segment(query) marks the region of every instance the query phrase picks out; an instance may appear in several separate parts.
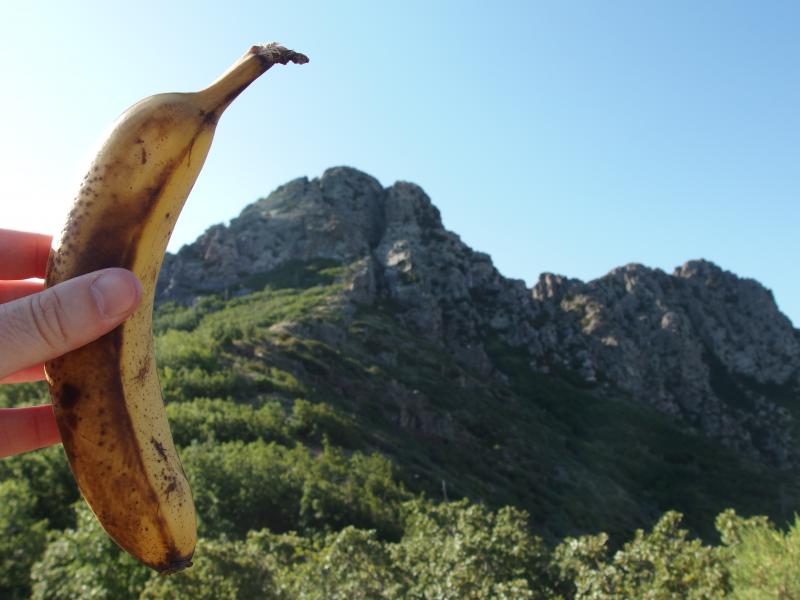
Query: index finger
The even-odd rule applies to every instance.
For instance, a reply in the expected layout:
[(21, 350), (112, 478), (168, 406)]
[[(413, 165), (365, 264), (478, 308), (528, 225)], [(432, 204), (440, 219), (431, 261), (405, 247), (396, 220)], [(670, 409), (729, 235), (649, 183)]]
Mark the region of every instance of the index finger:
[(0, 229), (0, 279), (11, 280), (31, 278), (43, 278), (44, 276), (51, 245), (52, 237), (48, 235), (4, 229)]

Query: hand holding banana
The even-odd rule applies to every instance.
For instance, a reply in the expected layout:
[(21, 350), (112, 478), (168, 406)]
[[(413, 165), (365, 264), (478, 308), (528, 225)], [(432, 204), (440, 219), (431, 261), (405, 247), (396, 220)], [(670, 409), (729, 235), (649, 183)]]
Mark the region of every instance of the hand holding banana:
[(156, 94), (137, 103), (120, 117), (89, 167), (59, 240), (53, 246), (44, 282), (48, 288), (101, 269), (120, 267), (132, 271), (142, 284), (141, 302), (131, 317), (107, 334), (44, 365), (60, 435), (79, 488), (105, 530), (123, 549), (163, 574), (190, 567), (196, 540), (196, 517), (191, 492), (176, 451), (166, 417), (157, 375), (152, 336), (152, 313), (156, 281), (172, 229), (202, 167), (220, 115), (249, 84), (275, 64), (306, 63), (308, 58), (274, 43), (253, 47), (208, 88), (195, 93)]
[[(32, 233), (0, 229), (0, 384), (44, 380), (44, 361), (61, 355), (101, 336), (117, 326), (135, 310), (141, 295), (141, 287), (133, 274), (123, 269), (111, 269), (85, 275), (43, 291), (43, 282), (29, 279), (44, 277), (51, 244), (51, 236)], [(60, 439), (50, 403), (42, 406), (0, 409), (0, 458), (60, 443)]]

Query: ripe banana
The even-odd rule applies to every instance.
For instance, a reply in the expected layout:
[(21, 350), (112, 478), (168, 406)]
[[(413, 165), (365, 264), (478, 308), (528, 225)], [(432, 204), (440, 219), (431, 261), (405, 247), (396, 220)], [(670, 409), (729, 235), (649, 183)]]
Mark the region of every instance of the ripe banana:
[(190, 567), (196, 541), (196, 519), (192, 495), (171, 436), (157, 375), (152, 336), (152, 313), (156, 281), (171, 232), (205, 160), (218, 120), (225, 109), (250, 83), (276, 63), (306, 63), (307, 57), (273, 43), (253, 47), (207, 88), (199, 92), (159, 94), (140, 101), (121, 115), (99, 150), (83, 180), (60, 237), (51, 252), (45, 283), (48, 287), (81, 274), (112, 266), (129, 268), (140, 278), (144, 294), (139, 308), (124, 324), (92, 343), (47, 363), (45, 369), (58, 426), (69, 462), (81, 492), (107, 533), (123, 548), (146, 565), (166, 574)]

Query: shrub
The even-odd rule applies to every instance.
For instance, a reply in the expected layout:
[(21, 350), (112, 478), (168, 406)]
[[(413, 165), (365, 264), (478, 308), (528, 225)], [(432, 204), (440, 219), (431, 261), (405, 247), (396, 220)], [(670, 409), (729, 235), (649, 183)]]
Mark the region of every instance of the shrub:
[(180, 446), (187, 446), (193, 441), (215, 440), (219, 442), (235, 441), (250, 442), (260, 439), (288, 444), (289, 439), (287, 429), (287, 415), (279, 403), (270, 401), (259, 408), (250, 405), (238, 403), (230, 399), (209, 398), (201, 397), (187, 402), (169, 403), (166, 408), (175, 443)]
[(763, 598), (789, 599), (800, 598), (800, 517), (796, 516), (793, 525), (785, 532), (776, 529), (766, 517), (741, 518), (734, 511), (729, 509), (718, 516), (716, 523), (726, 550), (733, 591), (730, 597), (737, 600), (759, 600)]
[(33, 506), (33, 516), (37, 519), (47, 519), (53, 528), (63, 528), (74, 525), (75, 514), (71, 505), (79, 496), (79, 492), (62, 447), (54, 446), (0, 460), (0, 481), (24, 481), (36, 501)]
[(379, 540), (374, 530), (366, 531), (349, 526), (337, 533), (328, 535), (321, 548), (312, 552), (305, 551), (302, 561), (295, 560), (292, 564), (294, 568), (284, 569), (279, 585), (288, 598), (339, 600), (349, 600), (354, 598), (385, 599), (406, 598), (402, 574), (392, 560), (386, 544)]
[(89, 598), (103, 600), (121, 600), (129, 598), (137, 598), (151, 572), (149, 568), (143, 566), (117, 546), (102, 529), (94, 516), (82, 500), (74, 505), (77, 517), (77, 526), (60, 532), (53, 532), (42, 558), (34, 564), (31, 573), (34, 600), (71, 600), (75, 598)]
[(548, 554), (542, 541), (531, 534), (526, 512), (506, 506), (495, 513), (480, 505), (461, 501), (437, 505), (421, 502), (409, 503), (405, 532), (400, 543), (392, 548), (393, 558), (406, 574), (408, 583), (408, 598), (471, 599), (495, 598), (502, 599), (547, 598), (550, 591)]
[(379, 530), (385, 536), (397, 535), (400, 525), (399, 505), (410, 495), (394, 481), (390, 463), (378, 455), (367, 456), (357, 452), (349, 457), (325, 444), (322, 453), (314, 454), (299, 443), (293, 448), (259, 440), (245, 444), (241, 442), (218, 443), (214, 442), (193, 443), (181, 452), (182, 461), (194, 492), (202, 534), (207, 536), (230, 535), (243, 538), (249, 530), (268, 528), (275, 532), (285, 532), (293, 530), (337, 530), (350, 525)]
[(303, 399), (298, 399), (294, 402), (291, 416), (288, 423), (290, 434), (320, 443), (325, 437), (331, 442), (346, 447), (353, 447), (357, 436), (353, 423), (342, 414), (326, 403), (313, 403)]
[(609, 600), (617, 598), (645, 598), (655, 600), (706, 600), (723, 597), (730, 588), (726, 569), (719, 549), (703, 545), (700, 541), (687, 539), (688, 532), (680, 527), (682, 514), (672, 511), (664, 514), (649, 534), (638, 529), (633, 540), (627, 543), (609, 560), (607, 556), (607, 535), (567, 539), (555, 550), (555, 562), (567, 583), (572, 582), (571, 591), (575, 599)]
[(48, 523), (46, 519), (39, 519), (36, 515), (36, 498), (26, 480), (7, 480), (0, 483), (0, 598), (28, 598), (30, 593), (29, 572), (32, 564), (41, 555), (45, 548)]
[(268, 557), (253, 545), (240, 540), (215, 540), (199, 538), (192, 567), (168, 577), (152, 575), (146, 583), (140, 596), (141, 600), (228, 600), (251, 599), (270, 600), (278, 597), (269, 565)]

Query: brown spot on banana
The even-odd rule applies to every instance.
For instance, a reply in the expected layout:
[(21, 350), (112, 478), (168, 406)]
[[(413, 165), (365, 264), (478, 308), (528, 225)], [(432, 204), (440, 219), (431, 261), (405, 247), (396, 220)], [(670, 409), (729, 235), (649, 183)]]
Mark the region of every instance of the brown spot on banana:
[(168, 460), (163, 444), (151, 436), (150, 441), (156, 451), (164, 462), (167, 462)]
[[(146, 475), (147, 469), (143, 461), (143, 453), (137, 442), (124, 394), (120, 372), (116, 370), (103, 370), (86, 377), (87, 384), (103, 390), (103, 394), (80, 395), (75, 386), (70, 383), (53, 386), (62, 392), (53, 398), (62, 400), (53, 405), (71, 467), (80, 487), (96, 514), (100, 515), (103, 526), (119, 545), (141, 560), (146, 551), (142, 549), (137, 528), (149, 523), (154, 537), (165, 550), (159, 558), (145, 563), (157, 569), (176, 570), (178, 566), (170, 566), (174, 558), (180, 554), (169, 527), (159, 509), (159, 497)], [(98, 347), (80, 349), (83, 353), (103, 360), (118, 361), (121, 347), (121, 331), (117, 329), (92, 343)], [(71, 353), (58, 361), (76, 360), (80, 364), (91, 366), (88, 361)], [(176, 561), (184, 565), (191, 557), (191, 552), (185, 552)], [(97, 443), (105, 438), (112, 439), (115, 443), (102, 447)], [(110, 418), (100, 421), (95, 417), (102, 409)], [(166, 449), (158, 442), (159, 455), (166, 459)], [(96, 485), (98, 477), (104, 477), (105, 485)], [(80, 423), (84, 415), (87, 426)], [(70, 409), (65, 410), (64, 397)], [(126, 498), (125, 504), (120, 504), (120, 498)], [(113, 470), (109, 468), (112, 461), (115, 466)]]
[(139, 384), (144, 384), (146, 377), (150, 370), (150, 366), (151, 364), (149, 355), (144, 357), (145, 358), (140, 368), (134, 378)]
[(65, 410), (69, 410), (73, 408), (77, 402), (80, 396), (80, 391), (74, 386), (69, 383), (65, 383), (61, 387), (56, 397), (56, 403), (59, 404), (61, 409)]

